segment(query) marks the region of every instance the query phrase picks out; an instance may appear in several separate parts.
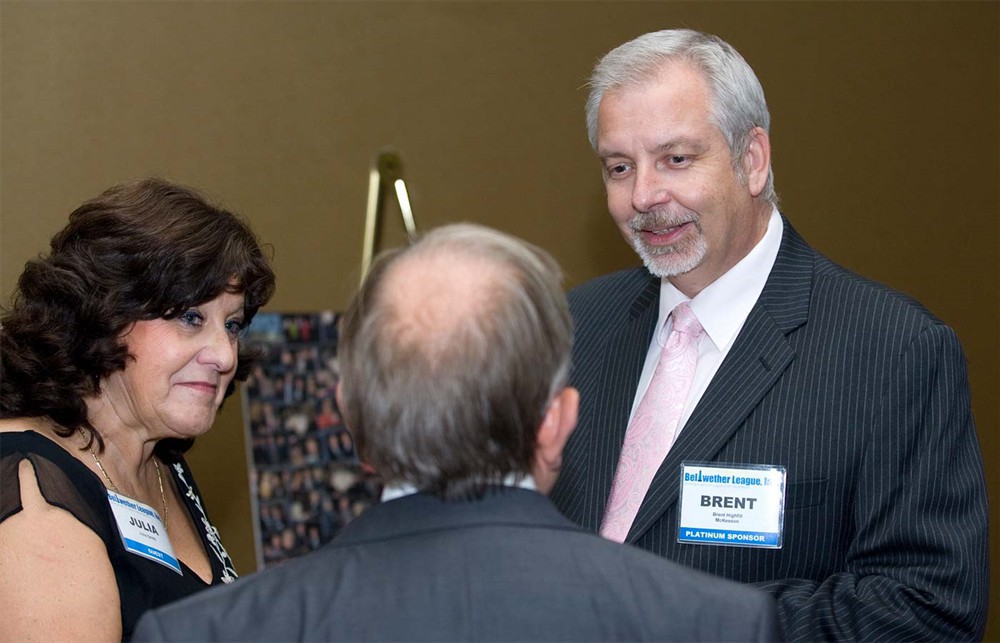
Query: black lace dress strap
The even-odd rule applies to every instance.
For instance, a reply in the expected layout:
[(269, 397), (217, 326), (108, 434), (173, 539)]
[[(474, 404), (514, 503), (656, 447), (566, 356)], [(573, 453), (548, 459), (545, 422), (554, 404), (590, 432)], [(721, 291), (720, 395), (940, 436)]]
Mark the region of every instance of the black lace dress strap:
[(19, 481), (19, 465), (25, 458), (32, 464), (40, 491), (48, 504), (64, 509), (100, 536), (106, 542), (116, 533), (107, 522), (103, 507), (107, 504), (105, 488), (89, 469), (52, 441), (32, 431), (18, 433), (0, 433), (0, 523), (23, 509)]
[(20, 463), (27, 459), (34, 469), (40, 492), (49, 504), (64, 509), (97, 534), (105, 544), (116, 577), (121, 605), (123, 640), (128, 640), (139, 617), (147, 610), (179, 599), (220, 582), (229, 582), (237, 577), (232, 562), (219, 541), (217, 530), (210, 524), (190, 472), (182, 459), (169, 463), (169, 468), (205, 547), (212, 569), (212, 582), (207, 584), (181, 561), (181, 574), (161, 564), (127, 551), (122, 541), (103, 483), (91, 470), (56, 443), (34, 431), (0, 433), (0, 523), (22, 510), (19, 474)]

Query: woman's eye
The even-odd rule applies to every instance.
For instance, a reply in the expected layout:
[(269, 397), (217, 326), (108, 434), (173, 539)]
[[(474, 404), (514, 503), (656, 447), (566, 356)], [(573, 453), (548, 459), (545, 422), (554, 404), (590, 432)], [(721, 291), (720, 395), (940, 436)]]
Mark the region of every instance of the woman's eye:
[(200, 326), (203, 321), (202, 315), (196, 311), (190, 310), (183, 313), (179, 316), (179, 319), (183, 324), (191, 326)]
[(248, 327), (240, 320), (230, 320), (226, 322), (226, 330), (232, 337), (241, 338), (245, 336)]

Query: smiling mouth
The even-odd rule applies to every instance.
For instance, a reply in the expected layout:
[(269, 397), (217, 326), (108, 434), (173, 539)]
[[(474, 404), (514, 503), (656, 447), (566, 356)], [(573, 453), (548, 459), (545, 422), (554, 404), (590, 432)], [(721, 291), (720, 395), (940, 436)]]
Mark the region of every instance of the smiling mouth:
[(655, 245), (667, 245), (675, 242), (684, 234), (688, 227), (694, 223), (693, 221), (687, 221), (674, 225), (657, 228), (643, 228), (638, 231), (643, 237), (647, 243)]
[(179, 385), (195, 390), (213, 395), (218, 391), (218, 386), (209, 382), (184, 382)]
[(665, 235), (677, 230), (691, 222), (684, 222), (676, 225), (670, 226), (662, 229), (658, 229), (644, 230), (646, 232), (656, 235)]

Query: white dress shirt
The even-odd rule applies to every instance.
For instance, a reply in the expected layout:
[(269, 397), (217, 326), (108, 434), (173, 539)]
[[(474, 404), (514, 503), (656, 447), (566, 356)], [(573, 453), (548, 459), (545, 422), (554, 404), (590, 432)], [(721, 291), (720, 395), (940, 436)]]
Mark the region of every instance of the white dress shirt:
[[(729, 351), (763, 289), (777, 256), (783, 232), (783, 223), (776, 207), (772, 212), (767, 229), (761, 241), (737, 264), (690, 300), (690, 306), (705, 331), (700, 338), (698, 359), (693, 380), (677, 430), (679, 434)], [(655, 333), (649, 347), (629, 418), (630, 422), (650, 382), (661, 351), (672, 325), (669, 315), (676, 306), (689, 299), (666, 279), (661, 279), (659, 315), (656, 328), (661, 329), (660, 333)]]
[[(405, 483), (392, 485), (386, 485), (383, 490), (381, 495), (380, 502), (385, 502), (417, 493), (420, 491), (411, 484)], [(501, 483), (503, 486), (514, 487), (532, 490), (537, 490), (533, 476), (527, 473), (520, 481), (516, 480), (516, 474), (507, 474)]]

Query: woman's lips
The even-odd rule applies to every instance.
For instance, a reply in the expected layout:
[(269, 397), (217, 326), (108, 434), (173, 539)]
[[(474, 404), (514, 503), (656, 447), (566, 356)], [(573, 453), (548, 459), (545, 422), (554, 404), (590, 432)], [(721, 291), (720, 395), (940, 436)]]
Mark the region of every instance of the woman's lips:
[(181, 382), (180, 386), (204, 393), (214, 396), (218, 389), (218, 386), (209, 382)]

